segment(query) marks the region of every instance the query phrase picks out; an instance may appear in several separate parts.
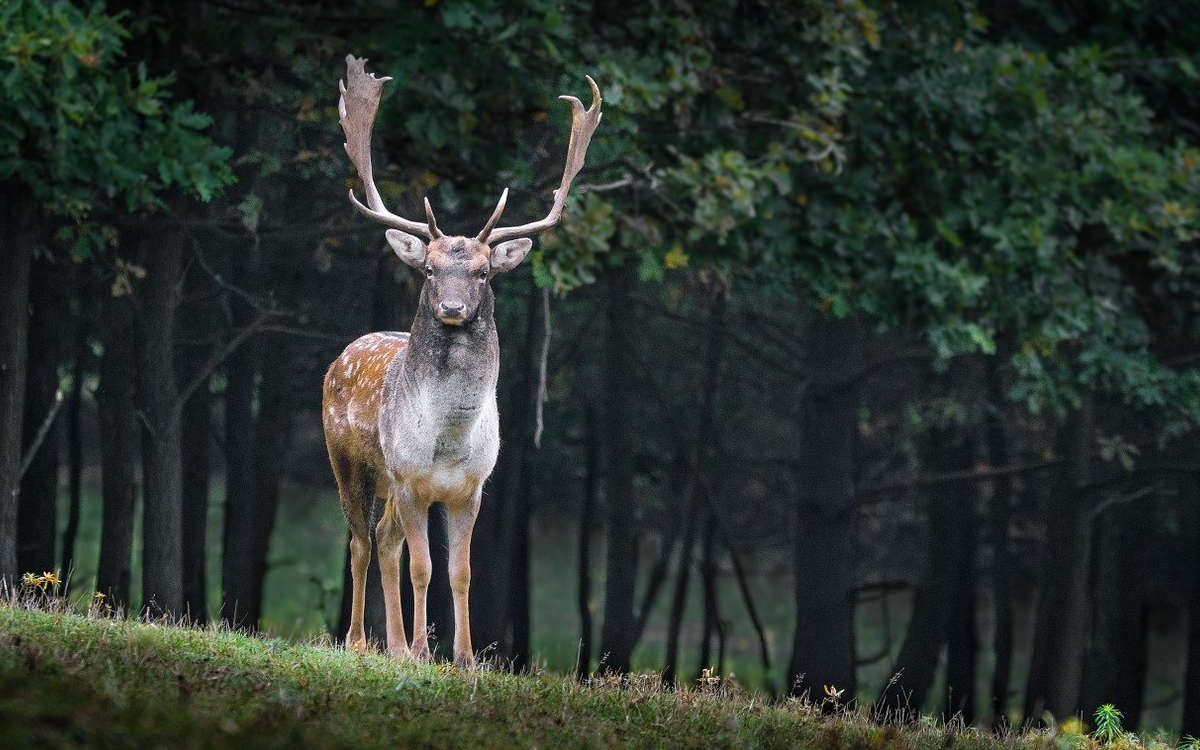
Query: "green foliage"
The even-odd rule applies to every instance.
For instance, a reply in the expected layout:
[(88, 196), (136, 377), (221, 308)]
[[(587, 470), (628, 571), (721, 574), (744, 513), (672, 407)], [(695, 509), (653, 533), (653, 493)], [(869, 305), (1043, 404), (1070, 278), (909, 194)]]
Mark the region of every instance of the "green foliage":
[(1122, 726), (1123, 714), (1112, 704), (1103, 704), (1095, 710), (1094, 717), (1095, 727), (1093, 734), (1097, 740), (1105, 744), (1113, 743), (1124, 739), (1126, 734)]
[(856, 131), (843, 174), (820, 178), (812, 188), (800, 228), (813, 248), (797, 258), (822, 307), (841, 315), (857, 310), (885, 323), (923, 328), (933, 351), (941, 359), (972, 351), (995, 353), (999, 333), (1011, 340), (1017, 382), (1012, 395), (1036, 410), (1061, 410), (1078, 403), (1084, 390), (1112, 391), (1137, 406), (1174, 409), (1196, 420), (1200, 405), (1191, 395), (1195, 374), (1171, 371), (1153, 356), (1154, 335), (1142, 313), (1155, 285), (1184, 278), (1183, 255), (1200, 234), (1200, 152), (1181, 143), (1162, 145), (1153, 137), (1151, 112), (1122, 76), (1108, 72), (1105, 51), (1094, 47), (1068, 49), (1055, 55), (1009, 43), (986, 41), (971, 28), (954, 28), (938, 17), (918, 23), (892, 22), (882, 30), (886, 42), (862, 77), (852, 83), (850, 126)]
[(143, 63), (132, 70), (121, 60), (127, 34), (117, 18), (97, 8), (84, 12), (71, 3), (15, 0), (0, 8), (0, 180), (20, 183), (49, 212), (75, 220), (75, 230), (58, 239), (73, 239), (75, 254), (85, 255), (103, 246), (113, 235), (86, 222), (96, 211), (133, 212), (161, 209), (172, 191), (180, 191), (206, 201), (233, 180), (228, 161), (232, 151), (215, 145), (206, 132), (212, 121), (189, 102), (174, 102), (171, 95), (172, 76), (152, 77)]

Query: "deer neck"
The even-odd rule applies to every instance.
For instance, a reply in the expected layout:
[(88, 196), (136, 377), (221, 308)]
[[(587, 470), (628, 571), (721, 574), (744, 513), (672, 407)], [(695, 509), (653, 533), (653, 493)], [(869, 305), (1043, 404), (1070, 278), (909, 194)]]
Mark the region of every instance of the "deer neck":
[(494, 298), (490, 290), (485, 290), (476, 315), (470, 322), (460, 326), (446, 325), (437, 320), (424, 290), (412, 327), (407, 355), (403, 365), (404, 390), (415, 396), (430, 410), (428, 416), (448, 426), (473, 422), (487, 402), (494, 399), (499, 367), (499, 347), (494, 318)]

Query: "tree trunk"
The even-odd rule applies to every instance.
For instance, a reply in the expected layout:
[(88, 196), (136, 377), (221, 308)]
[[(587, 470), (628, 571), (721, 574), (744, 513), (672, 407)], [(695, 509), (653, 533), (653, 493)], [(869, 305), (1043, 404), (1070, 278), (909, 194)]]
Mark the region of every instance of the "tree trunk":
[(1082, 676), (1082, 651), (1089, 612), (1087, 604), (1087, 567), (1092, 525), (1087, 521), (1086, 486), (1091, 479), (1090, 458), (1093, 435), (1091, 398), (1087, 397), (1083, 406), (1072, 414), (1066, 426), (1068, 465), (1059, 484), (1045, 503), (1044, 518), (1046, 540), (1035, 623), (1033, 651), (1025, 702), (1025, 717), (1038, 722), (1046, 709), (1058, 720), (1074, 714), (1079, 710), (1079, 693)]
[(684, 521), (685, 525), (668, 621), (666, 651), (662, 680), (664, 685), (673, 686), (677, 678), (678, 668), (678, 658), (682, 625), (693, 561), (693, 553), (696, 543), (698, 518), (697, 493), (692, 492)]
[(29, 230), (33, 223), (36, 205), (13, 185), (5, 183), (0, 186), (0, 204), (4, 219), (5, 235), (0, 251), (2, 255), (4, 271), (0, 276), (0, 582), (15, 583), (20, 573), (17, 563), (17, 511), (19, 488), (26, 375), (28, 308), (32, 251)]
[(453, 602), (449, 579), (448, 556), (447, 515), (444, 505), (438, 503), (430, 507), (428, 517), (428, 536), (432, 566), (432, 573), (427, 593), (427, 625), (430, 637), (430, 648), (440, 658), (451, 658), (454, 634)]
[(210, 464), (209, 447), (211, 424), (211, 395), (207, 380), (195, 392), (184, 407), (182, 431), (183, 449), (183, 517), (183, 583), (184, 611), (193, 623), (202, 624), (207, 623), (207, 606), (206, 547)]
[[(511, 657), (514, 670), (521, 672), (527, 671), (531, 662), (531, 638), (530, 563), (531, 483), (529, 479), (530, 468), (527, 464), (521, 472), (524, 477), (515, 500), (511, 553), (510, 605), (512, 616), (512, 646)], [(526, 449), (526, 463), (530, 459)]]
[(108, 598), (108, 604), (118, 610), (129, 608), (132, 540), (137, 487), (136, 466), (139, 443), (139, 426), (135, 402), (136, 354), (131, 332), (135, 319), (133, 299), (128, 294), (121, 296), (109, 296), (104, 300), (102, 329), (104, 352), (100, 365), (100, 379), (97, 398), (101, 446), (102, 476), (102, 524), (96, 588)]
[[(87, 327), (81, 319), (76, 321), (71, 390), (66, 407), (67, 442), (68, 452), (68, 490), (69, 494), (68, 517), (62, 536), (61, 557), (64, 576), (73, 576), (75, 564), (75, 546), (79, 528), (82, 493), (83, 445), (82, 432), (82, 403), (83, 385), (88, 357)], [(72, 581), (66, 577), (68, 585)]]
[(798, 694), (830, 684), (854, 697), (856, 688), (854, 623), (857, 515), (854, 502), (859, 396), (855, 378), (863, 367), (864, 334), (857, 320), (821, 318), (813, 323), (810, 354), (812, 382), (802, 418), (802, 473), (797, 480), (802, 492), (795, 517), (794, 553), (796, 622), (788, 677), (791, 693)]
[(577, 601), (580, 620), (580, 641), (576, 669), (577, 678), (584, 679), (591, 673), (592, 636), (593, 630), (590, 601), (591, 595), (591, 534), (597, 498), (599, 475), (599, 444), (594, 403), (589, 401), (586, 407), (585, 480), (581, 511), (578, 544), (578, 596)]
[(1200, 737), (1200, 477), (1190, 473), (1180, 480), (1179, 493), (1187, 512), (1186, 517), (1190, 523), (1192, 536), (1190, 567), (1192, 574), (1188, 611), (1187, 651), (1182, 712), (1182, 734)]
[(527, 671), (531, 661), (530, 529), (532, 506), (531, 498), (535, 457), (532, 444), (538, 385), (538, 363), (534, 353), (537, 349), (538, 331), (544, 330), (546, 322), (542, 317), (541, 293), (531, 280), (526, 312), (527, 328), (519, 362), (523, 375), (517, 383), (520, 417), (515, 423), (511, 441), (521, 444), (516, 450), (511, 466), (516, 470), (515, 480), (511, 484), (511, 515), (509, 609), (512, 631), (511, 660), (515, 671)]
[[(1013, 647), (1012, 573), (1014, 566), (1010, 545), (1010, 532), (1012, 496), (1012, 479), (1007, 475), (993, 480), (991, 484), (990, 515), (993, 556), (992, 579), (994, 618), (993, 650), (994, 660), (990, 702), (993, 728), (1000, 730), (1007, 726), (1008, 695), (1010, 691)], [(991, 409), (986, 422), (986, 433), (989, 460), (993, 467), (1010, 466), (1010, 461), (1003, 409), (1006, 400), (997, 356), (988, 359), (988, 390)]]
[[(957, 482), (932, 486), (927, 502), (928, 556), (927, 568), (915, 592), (910, 620), (899, 654), (889, 673), (894, 677), (885, 686), (876, 702), (876, 710), (901, 721), (913, 719), (921, 709), (933, 684), (951, 618), (950, 612), (956, 593), (953, 588), (954, 565), (958, 546), (954, 529), (958, 522), (955, 518), (956, 511), (971, 486)], [(931, 466), (943, 469), (949, 464), (944, 459), (946, 453), (953, 449), (942, 428), (936, 428), (928, 438)]]
[[(251, 336), (226, 361), (227, 382), (224, 401), (225, 506), (222, 548), (222, 592), (221, 617), (228, 626), (239, 629), (256, 626), (257, 618), (249, 616), (255, 599), (252, 587), (254, 564), (253, 550), (257, 515), (255, 504), (258, 497), (256, 483), (256, 425), (253, 409), (256, 378), (263, 347), (260, 336)], [(260, 284), (261, 251), (256, 243), (249, 251), (234, 258), (233, 275), (241, 289), (257, 292)], [(231, 302), (234, 329), (241, 329), (251, 324), (257, 312), (248, 302), (234, 295)]]
[[(976, 634), (977, 588), (976, 558), (978, 523), (975, 502), (979, 486), (968, 483), (955, 483), (947, 486), (958, 493), (954, 507), (947, 509), (950, 517), (951, 563), (948, 573), (949, 599), (941, 605), (947, 610), (947, 675), (943, 717), (947, 721), (959, 716), (965, 725), (973, 725), (975, 718), (975, 685), (978, 644)], [(959, 448), (963, 459), (971, 458), (971, 446), (962, 444)], [(953, 462), (963, 468), (968, 468), (973, 461), (964, 460)]]
[[(724, 674), (724, 657), (725, 627), (721, 619), (716, 582), (715, 537), (716, 529), (716, 520), (711, 510), (704, 513), (704, 528), (702, 538), (702, 552), (700, 570), (704, 608), (703, 623), (696, 677), (700, 677), (704, 669), (712, 667), (717, 675)], [(714, 665), (711, 655), (711, 646), (714, 636), (717, 642), (717, 658)]]
[(144, 241), (142, 249), (147, 277), (142, 281), (137, 325), (138, 341), (138, 388), (141, 413), (144, 418), (143, 465), (143, 555), (142, 560), (143, 610), (152, 613), (181, 614), (183, 604), (183, 554), (181, 421), (174, 367), (174, 322), (182, 264), (183, 236), (179, 230), (170, 229)]
[(606, 656), (605, 669), (620, 674), (628, 673), (631, 665), (632, 637), (636, 624), (634, 609), (634, 592), (636, 580), (636, 554), (633, 528), (636, 509), (633, 480), (632, 374), (637, 370), (634, 343), (632, 290), (635, 276), (635, 264), (628, 260), (622, 267), (611, 269), (606, 273), (608, 326), (604, 367), (604, 413), (608, 463), (606, 501), (606, 559), (605, 608), (600, 650)]
[[(61, 269), (44, 257), (33, 262), (30, 287), (30, 310), (24, 416), (24, 454), (30, 451), (40, 427), (54, 406), (59, 385), (58, 372), (62, 322), (67, 314), (61, 301), (63, 297)], [(59, 453), (56, 423), (37, 450), (22, 480), (18, 505), (18, 529), (17, 546), (18, 568), (21, 573), (51, 571), (55, 568), (56, 517)]]
[(514, 668), (522, 668), (528, 657), (528, 593), (516, 590), (514, 576), (528, 569), (528, 545), (519, 550), (515, 546), (515, 537), (528, 527), (528, 495), (527, 456), (530, 446), (533, 384), (531, 359), (537, 327), (538, 294), (535, 283), (529, 279), (523, 329), (519, 334), (511, 378), (502, 374), (501, 449), (496, 469), (487, 484), (476, 527), (490, 529), (488, 534), (475, 534), (471, 543), (472, 577), (470, 604), (473, 643), (478, 648), (490, 649), (492, 655), (509, 657)]
[(265, 579), (268, 571), (269, 545), (278, 507), (284, 461), (290, 439), (297, 392), (293, 382), (293, 348), (288, 338), (276, 334), (264, 337), (263, 346), (272, 354), (263, 358), (260, 366), (259, 413), (254, 429), (255, 493), (249, 555), (249, 569), (244, 572), (245, 600), (239, 600), (239, 611), (245, 608), (245, 626), (257, 629), (261, 624)]
[[(207, 376), (183, 406), (182, 421), (182, 476), (183, 590), (184, 612), (193, 623), (202, 624), (207, 623), (207, 527), (210, 485), (210, 447), (212, 424), (212, 397)], [(221, 322), (210, 302), (202, 301), (194, 304), (179, 316), (180, 339), (198, 342), (207, 340), (214, 331), (221, 330)], [(177, 376), (180, 382), (189, 382), (208, 360), (212, 347), (206, 344), (193, 343), (179, 347), (176, 359)], [(188, 274), (188, 294), (202, 294), (207, 284), (199, 273)]]
[[(707, 519), (705, 527), (706, 561), (711, 564), (711, 534), (715, 532), (716, 521), (710, 504), (702, 501), (706, 492), (708, 452), (716, 442), (715, 425), (716, 400), (720, 382), (720, 367), (726, 338), (725, 321), (729, 290), (724, 283), (718, 282), (711, 287), (704, 363), (698, 396), (700, 407), (696, 436), (683, 462), (683, 470), (678, 473), (682, 489), (680, 493), (686, 500), (682, 549), (679, 556), (678, 571), (669, 614), (667, 649), (663, 678), (664, 684), (673, 685), (677, 677), (680, 636), (700, 516)], [(698, 670), (706, 667), (708, 642), (715, 602), (709, 599), (708, 581), (705, 579), (705, 626), (702, 639), (702, 657)], [(641, 616), (648, 616), (647, 610)]]
[(1091, 639), (1084, 661), (1080, 708), (1088, 715), (1103, 703), (1112, 703), (1122, 709), (1126, 728), (1136, 728), (1139, 724), (1145, 689), (1147, 618), (1145, 549), (1153, 543), (1149, 530), (1149, 513), (1144, 506), (1126, 504), (1107, 509), (1095, 522), (1094, 566)]

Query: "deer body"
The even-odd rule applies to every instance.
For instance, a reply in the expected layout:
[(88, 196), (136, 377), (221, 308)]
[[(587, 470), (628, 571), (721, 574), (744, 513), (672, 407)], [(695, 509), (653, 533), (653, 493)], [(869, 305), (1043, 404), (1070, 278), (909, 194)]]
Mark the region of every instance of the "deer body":
[[(349, 56), (339, 109), (348, 152), (364, 182), (367, 206), (350, 193), (351, 204), (364, 215), (390, 227), (385, 236), (398, 258), (426, 275), (411, 333), (375, 332), (353, 341), (329, 367), (324, 381), (322, 415), (328, 453), (350, 529), (351, 621), (346, 643), (353, 648), (364, 644), (363, 609), (371, 543), (369, 529), (374, 496), (388, 500), (375, 529), (386, 611), (388, 652), (396, 656), (428, 657), (425, 603), (431, 568), (427, 531), (427, 510), (436, 501), (446, 505), (450, 579), (455, 611), (454, 659), (461, 665), (474, 662), (469, 623), (470, 543), (484, 483), (496, 464), (500, 443), (496, 391), (500, 366), (491, 276), (517, 267), (533, 245), (528, 236), (557, 224), (572, 180), (582, 166), (587, 146), (600, 118), (600, 93), (592, 80), (593, 104), (586, 111), (578, 100), (569, 96), (573, 114), (566, 166), (549, 215), (543, 220), (514, 227), (495, 227), (508, 200), (506, 189), (483, 230), (474, 238), (441, 234), (427, 198), (425, 224), (400, 217), (387, 211), (372, 180), (370, 135), (384, 80), (365, 73), (364, 60)], [(414, 596), (413, 641), (408, 646), (400, 604), (399, 561), (404, 543), (408, 543)]]

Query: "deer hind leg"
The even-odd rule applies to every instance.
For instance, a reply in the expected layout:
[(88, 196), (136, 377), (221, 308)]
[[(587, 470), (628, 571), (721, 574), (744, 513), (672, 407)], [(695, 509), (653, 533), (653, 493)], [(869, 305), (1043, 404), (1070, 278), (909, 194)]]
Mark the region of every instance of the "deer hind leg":
[(453, 596), (455, 627), (454, 644), (454, 659), (456, 664), (463, 667), (473, 666), (475, 660), (471, 640), (469, 610), (469, 590), (471, 577), (470, 548), (472, 533), (480, 505), (481, 491), (477, 490), (467, 505), (447, 509), (447, 526), (449, 549), (449, 576)]
[(413, 589), (413, 636), (410, 652), (415, 659), (428, 659), (430, 655), (427, 630), (426, 597), (432, 571), (432, 566), (428, 538), (428, 507), (419, 507), (411, 488), (402, 487), (393, 493), (392, 501), (410, 552), (410, 573)]
[(351, 600), (350, 623), (345, 642), (348, 649), (361, 650), (367, 647), (364, 625), (365, 587), (371, 551), (371, 542), (369, 534), (368, 515), (373, 499), (373, 484), (370, 480), (370, 471), (331, 450), (330, 455), (339, 494), (339, 499), (350, 529)]
[(395, 491), (389, 498), (383, 515), (376, 527), (376, 537), (386, 613), (387, 641), (388, 654), (395, 657), (404, 657), (409, 653), (401, 603), (400, 561), (405, 538), (403, 530), (395, 512)]

